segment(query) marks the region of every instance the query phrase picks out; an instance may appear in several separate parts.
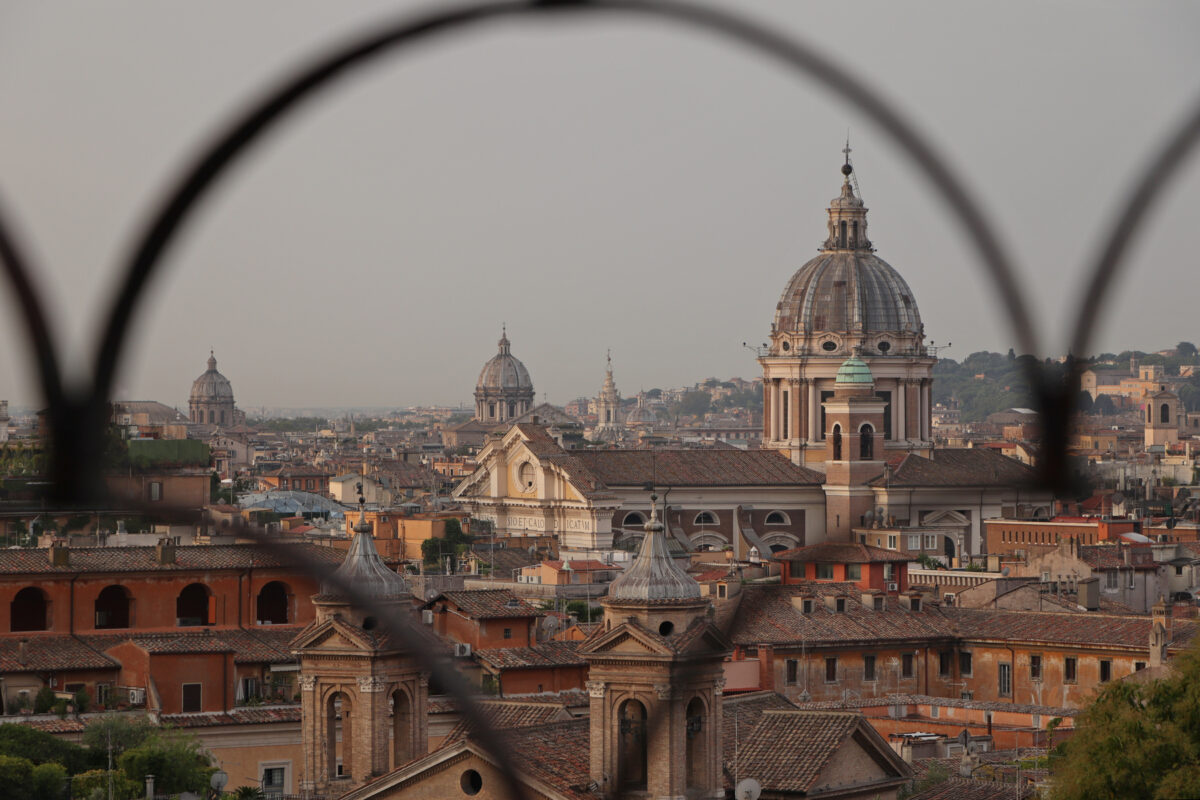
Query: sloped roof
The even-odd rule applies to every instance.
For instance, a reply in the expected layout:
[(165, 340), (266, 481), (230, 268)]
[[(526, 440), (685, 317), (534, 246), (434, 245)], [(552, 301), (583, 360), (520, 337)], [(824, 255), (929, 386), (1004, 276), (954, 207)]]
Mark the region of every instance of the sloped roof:
[[(739, 745), (737, 761), (738, 775), (753, 775), (767, 791), (808, 793), (833, 757), (862, 723), (862, 715), (855, 712), (784, 710), (764, 710), (757, 725)], [(780, 746), (785, 741), (788, 746)]]
[(540, 668), (548, 668), (564, 666), (583, 666), (587, 663), (578, 653), (580, 643), (576, 641), (548, 641), (530, 647), (496, 648), (483, 649), (474, 651), (477, 659), (487, 666), (500, 670)]
[(826, 542), (781, 551), (773, 555), (774, 559), (780, 561), (837, 563), (876, 563), (881, 562), (906, 563), (912, 560), (908, 555), (894, 551), (858, 543), (844, 543)]
[[(296, 543), (269, 549), (252, 544), (242, 545), (196, 545), (175, 547), (175, 563), (161, 564), (155, 560), (155, 547), (147, 546), (70, 548), (68, 565), (56, 566), (51, 563), (47, 549), (37, 548), (0, 550), (0, 574), (8, 575), (60, 573), (163, 572), (259, 569), (300, 567), (307, 563), (304, 558), (335, 566), (343, 559), (344, 551), (302, 543)], [(297, 558), (289, 558), (289, 553), (297, 553)]]
[(1024, 485), (1033, 484), (1036, 474), (1032, 468), (1002, 454), (986, 448), (946, 448), (933, 450), (929, 458), (912, 453), (908, 454), (891, 473), (890, 477), (881, 475), (868, 483), (873, 486), (911, 487), (932, 486), (982, 486), (991, 487)]
[(775, 451), (726, 449), (657, 449), (653, 450), (592, 450), (575, 452), (577, 459), (606, 486), (642, 486), (648, 483), (659, 486), (771, 486), (819, 485), (824, 483), (824, 476), (816, 471), (793, 464), (787, 457)]
[(531, 617), (539, 617), (539, 611), (508, 589), (478, 589), (472, 590), (445, 591), (425, 603), (421, 608), (431, 608), (438, 600), (447, 600), (469, 617), (475, 619)]
[(120, 664), (91, 647), (77, 637), (66, 635), (33, 634), (28, 637), (24, 657), (20, 651), (20, 636), (0, 637), (0, 673), (51, 672), (67, 670), (104, 669), (118, 669)]
[[(783, 696), (773, 691), (759, 691), (749, 693), (723, 696), (722, 713), (722, 748), (724, 755), (723, 763), (733, 763), (734, 755), (758, 723), (764, 713), (769, 710), (795, 710), (795, 706)], [(733, 787), (730, 774), (726, 774), (726, 782), (728, 789)]]
[[(567, 720), (572, 717), (563, 703), (487, 699), (479, 701), (479, 710), (487, 725), (494, 730), (508, 730), (548, 724)], [(450, 744), (468, 736), (472, 731), (471, 726), (464, 721), (456, 725), (447, 735), (443, 741), (443, 745)]]

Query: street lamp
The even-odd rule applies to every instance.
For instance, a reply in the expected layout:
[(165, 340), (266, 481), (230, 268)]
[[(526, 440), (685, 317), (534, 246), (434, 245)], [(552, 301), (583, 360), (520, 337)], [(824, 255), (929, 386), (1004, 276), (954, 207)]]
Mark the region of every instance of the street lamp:
[(218, 798), (222, 795), (224, 787), (228, 784), (228, 774), (224, 771), (220, 769), (213, 773), (210, 779), (210, 785), (213, 791), (212, 798)]

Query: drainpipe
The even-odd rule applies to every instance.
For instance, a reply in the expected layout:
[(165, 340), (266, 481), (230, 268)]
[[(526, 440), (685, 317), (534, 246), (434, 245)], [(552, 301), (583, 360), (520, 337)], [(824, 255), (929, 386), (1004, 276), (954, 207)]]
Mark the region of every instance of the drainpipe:
[(69, 623), (69, 634), (74, 636), (74, 615), (75, 583), (81, 574), (77, 572), (71, 578), (69, 586), (69, 607), (68, 611)]
[(1017, 672), (1016, 668), (1015, 649), (1010, 645), (1006, 647), (1010, 652), (1011, 663), (1010, 672), (1010, 703), (1015, 704), (1016, 696), (1016, 676)]

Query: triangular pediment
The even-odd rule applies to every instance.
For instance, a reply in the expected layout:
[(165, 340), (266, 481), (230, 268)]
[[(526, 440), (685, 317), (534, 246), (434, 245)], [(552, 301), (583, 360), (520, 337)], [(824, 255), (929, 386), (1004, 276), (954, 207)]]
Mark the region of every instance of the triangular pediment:
[(925, 514), (920, 524), (928, 526), (933, 525), (951, 526), (958, 527), (970, 525), (970, 520), (963, 515), (955, 511), (949, 510), (939, 510)]
[(292, 650), (303, 651), (344, 651), (348, 650), (373, 651), (377, 650), (375, 644), (365, 636), (361, 630), (336, 617), (316, 624), (302, 632), (291, 643)]
[(600, 655), (610, 653), (667, 655), (674, 655), (672, 650), (639, 626), (631, 623), (625, 623), (612, 629), (597, 639), (583, 644), (578, 651), (582, 654)]

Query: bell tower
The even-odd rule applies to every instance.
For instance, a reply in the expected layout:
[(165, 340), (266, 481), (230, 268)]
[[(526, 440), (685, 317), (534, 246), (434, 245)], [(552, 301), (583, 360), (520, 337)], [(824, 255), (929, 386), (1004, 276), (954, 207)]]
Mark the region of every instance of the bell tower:
[(873, 507), (874, 493), (868, 482), (882, 473), (884, 468), (883, 439), (885, 401), (876, 395), (871, 369), (856, 355), (843, 362), (836, 375), (832, 397), (823, 403), (827, 427), (825, 445), (826, 480), (825, 484), (827, 537), (831, 541), (849, 541), (852, 528), (861, 524), (862, 516)]
[(725, 797), (721, 771), (723, 662), (733, 646), (711, 622), (711, 603), (701, 596), (699, 584), (678, 566), (668, 552), (661, 523), (653, 506), (640, 552), (634, 563), (611, 585), (604, 600), (603, 631), (581, 646), (580, 652), (589, 665), (591, 775), (606, 798), (632, 796), (661, 800)]
[[(327, 796), (339, 795), (428, 752), (428, 739), (425, 709), (428, 697), (428, 675), (420, 670), (399, 637), (388, 631), (402, 625), (413, 625), (411, 597), (404, 578), (384, 565), (373, 543), (372, 528), (365, 520), (363, 490), (359, 483), (359, 520), (353, 541), (342, 564), (324, 583), (313, 599), (317, 619), (291, 643), (293, 652), (299, 657), (304, 757), (301, 791)], [(370, 609), (353, 605), (344, 588), (350, 585), (371, 601)], [(385, 613), (386, 625), (375, 615)]]

